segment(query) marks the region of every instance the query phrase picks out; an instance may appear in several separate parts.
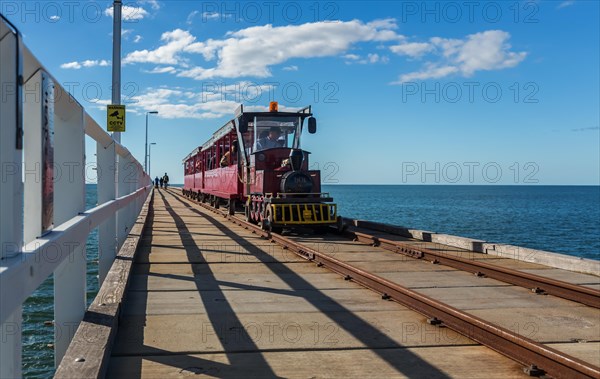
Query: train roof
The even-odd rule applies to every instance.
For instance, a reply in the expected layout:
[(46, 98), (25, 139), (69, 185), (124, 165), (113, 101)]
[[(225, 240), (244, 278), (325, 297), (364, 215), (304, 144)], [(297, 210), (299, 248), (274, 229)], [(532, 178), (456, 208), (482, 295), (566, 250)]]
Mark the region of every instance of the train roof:
[(269, 115), (286, 116), (300, 116), (304, 118), (312, 116), (311, 110), (311, 106), (305, 107), (295, 112), (278, 112), (280, 111), (274, 112), (267, 111), (259, 112), (245, 112), (242, 103), (236, 110), (235, 113), (235, 118), (245, 117), (250, 118)]
[(311, 106), (305, 107), (296, 112), (271, 112), (267, 111), (259, 112), (244, 112), (244, 108), (242, 104), (235, 110), (235, 118), (229, 121), (215, 132), (205, 143), (195, 149), (182, 160), (185, 162), (192, 157), (196, 155), (201, 151), (205, 151), (214, 144), (215, 141), (221, 138), (230, 132), (235, 129), (235, 120), (242, 117), (247, 118), (251, 118), (265, 116), (279, 116), (300, 117), (304, 118), (312, 116), (311, 110)]

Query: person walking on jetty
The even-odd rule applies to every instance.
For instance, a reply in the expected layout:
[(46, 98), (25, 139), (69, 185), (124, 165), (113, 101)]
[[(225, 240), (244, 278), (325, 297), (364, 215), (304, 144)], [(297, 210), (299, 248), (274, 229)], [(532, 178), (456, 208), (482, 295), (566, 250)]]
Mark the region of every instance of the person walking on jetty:
[(154, 180), (154, 184), (155, 188), (158, 188), (159, 186), (159, 179), (157, 175), (156, 178)]
[(161, 190), (163, 188), (164, 184), (164, 179), (162, 176), (159, 180)]
[(164, 188), (166, 189), (168, 188), (169, 178), (166, 172), (162, 179), (164, 183)]

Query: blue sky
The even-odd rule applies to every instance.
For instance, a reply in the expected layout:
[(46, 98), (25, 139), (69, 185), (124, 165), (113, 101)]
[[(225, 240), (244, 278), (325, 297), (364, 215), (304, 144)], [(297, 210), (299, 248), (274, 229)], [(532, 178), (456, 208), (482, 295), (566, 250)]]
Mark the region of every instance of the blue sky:
[[(124, 0), (123, 47), (123, 101), (128, 107), (128, 130), (122, 137), (123, 144), (143, 163), (145, 111), (160, 111), (150, 119), (150, 141), (158, 144), (152, 148), (152, 174), (168, 172), (173, 183), (183, 182), (181, 160), (231, 117), (237, 103), (263, 108), (272, 99), (291, 109), (311, 104), (320, 126), (317, 134), (304, 137), (304, 147), (312, 153), (313, 168), (321, 168), (326, 184), (600, 184), (599, 41), (600, 10), (598, 1), (394, 2), (219, 2)], [(110, 98), (112, 43), (111, 2), (1, 1), (0, 9), (21, 31), (29, 48), (102, 126), (105, 121), (105, 107)], [(89, 160), (93, 162), (94, 144), (87, 143)]]

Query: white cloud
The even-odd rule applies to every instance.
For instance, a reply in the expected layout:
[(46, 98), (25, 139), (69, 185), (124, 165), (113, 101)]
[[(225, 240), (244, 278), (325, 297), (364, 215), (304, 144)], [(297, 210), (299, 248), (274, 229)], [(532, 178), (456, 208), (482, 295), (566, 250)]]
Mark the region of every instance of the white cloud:
[(217, 12), (203, 12), (202, 15), (202, 19), (205, 20), (212, 20), (219, 19), (221, 15)]
[(51, 17), (50, 15), (50, 20), (55, 22), (60, 20), (61, 17), (57, 15), (52, 15)]
[(179, 55), (187, 49), (196, 40), (189, 32), (177, 29), (170, 32), (162, 33), (161, 40), (164, 44), (158, 48), (152, 51), (146, 50), (140, 50), (130, 53), (123, 59), (123, 63), (143, 63), (166, 64), (170, 65), (177, 64), (181, 62)]
[[(367, 53), (362, 56), (350, 52), (354, 48), (363, 49), (360, 43), (371, 42), (398, 55), (418, 58), (426, 54), (439, 57), (438, 61), (427, 61), (419, 70), (401, 75), (397, 83), (408, 80), (438, 78), (454, 74), (469, 77), (479, 71), (504, 69), (516, 66), (525, 59), (527, 52), (511, 52), (510, 34), (500, 30), (491, 30), (469, 35), (462, 39), (435, 37), (426, 42), (408, 42), (406, 37), (396, 32), (397, 27), (395, 19), (384, 19), (366, 23), (360, 20), (329, 22), (315, 22), (298, 25), (276, 26), (269, 25), (255, 26), (227, 33), (223, 38), (199, 41), (189, 31), (177, 29), (163, 33), (158, 48), (130, 52), (123, 60), (124, 64), (147, 63), (169, 66), (163, 71), (155, 67), (150, 73), (170, 73), (180, 77), (204, 80), (217, 78), (270, 77), (272, 67), (297, 58), (316, 58), (338, 56), (344, 58), (347, 64), (365, 64), (388, 63), (390, 58), (380, 53)], [(191, 60), (194, 55), (201, 55), (205, 62), (199, 64)], [(295, 66), (287, 65), (282, 70), (293, 71)], [(188, 17), (192, 18), (199, 13), (192, 12)]]
[[(133, 21), (140, 20), (150, 15), (145, 9), (141, 7), (137, 7), (133, 6), (123, 5), (122, 8), (122, 17), (123, 21)], [(113, 12), (113, 6), (109, 6), (104, 12), (106, 16), (113, 17), (114, 10)]]
[(199, 80), (214, 78), (261, 77), (271, 77), (270, 67), (294, 58), (312, 58), (334, 56), (346, 53), (353, 45), (362, 42), (398, 41), (404, 38), (393, 31), (397, 26), (392, 19), (364, 23), (358, 20), (343, 22), (319, 22), (273, 27), (272, 25), (254, 26), (234, 32), (227, 33), (226, 38), (216, 40), (210, 39), (200, 42), (187, 31), (179, 29), (164, 33), (161, 39), (163, 45), (154, 50), (135, 51), (126, 56), (124, 63), (147, 63), (176, 65), (184, 65), (188, 63), (183, 54), (201, 54), (207, 62), (217, 59), (216, 66), (196, 66), (180, 71), (178, 75)]
[(196, 10), (194, 10), (188, 15), (186, 23), (189, 25), (191, 25), (193, 22), (193, 20), (200, 12)]
[(437, 66), (430, 63), (426, 64), (425, 68), (420, 71), (410, 73), (402, 75), (398, 81), (391, 84), (400, 84), (412, 81), (419, 80), (435, 79), (444, 77), (458, 72), (458, 68), (453, 66)]
[(566, 1), (562, 1), (557, 7), (557, 9), (560, 9), (571, 6), (575, 4), (575, 1), (573, 0), (568, 0)]
[(153, 69), (149, 71), (145, 71), (143, 72), (154, 74), (168, 73), (172, 73), (176, 71), (176, 68), (172, 66), (168, 66), (164, 67), (156, 67)]
[(368, 54), (367, 59), (368, 63), (375, 63), (386, 60), (385, 59), (385, 57), (382, 57), (378, 54), (370, 54), (372, 53)]
[(380, 19), (372, 21), (366, 24), (368, 25), (368, 26), (380, 29), (389, 29), (393, 30), (398, 28), (396, 19), (392, 18), (389, 18), (385, 19)]
[(154, 110), (159, 112), (158, 116), (167, 119), (209, 119), (222, 117), (233, 113), (239, 104), (230, 100), (210, 100), (202, 101), (201, 94), (197, 94), (192, 91), (186, 91), (179, 89), (160, 88), (156, 89), (151, 88), (146, 92), (132, 98), (133, 103), (129, 105), (129, 108), (140, 113), (147, 111)]
[(75, 61), (71, 62), (62, 64), (60, 67), (63, 69), (76, 69), (96, 67), (98, 66), (103, 67), (110, 66), (110, 61), (106, 60), (86, 60), (81, 62)]
[(283, 69), (281, 70), (288, 71), (298, 71), (298, 66), (294, 65), (290, 65), (292, 66), (287, 66), (283, 67)]
[(524, 60), (527, 54), (526, 52), (510, 52), (511, 46), (508, 42), (510, 33), (499, 30), (491, 30), (470, 35), (461, 40), (455, 39), (448, 39), (437, 37), (431, 38), (430, 42), (436, 49), (436, 53), (442, 56), (441, 62), (427, 62), (421, 70), (401, 75), (398, 81), (392, 84), (397, 84), (413, 80), (421, 80), (441, 78), (453, 74), (459, 74), (466, 77), (471, 77), (476, 71), (496, 70), (514, 67)]
[(419, 43), (413, 42), (411, 43), (404, 43), (397, 45), (390, 46), (390, 50), (394, 53), (401, 55), (406, 55), (411, 57), (416, 58), (420, 57), (426, 53), (432, 51), (435, 47), (429, 43)]
[(112, 100), (108, 99), (102, 99), (97, 98), (93, 99), (89, 99), (89, 103), (97, 105), (94, 108), (104, 111), (106, 110), (106, 106), (112, 104)]
[[(206, 43), (198, 43), (199, 47), (211, 54), (215, 52), (218, 56), (217, 66), (208, 68), (202, 67), (195, 67), (178, 75), (199, 80), (217, 77), (233, 78), (242, 76), (265, 77), (271, 76), (270, 66), (282, 63), (293, 58), (311, 58), (333, 56), (345, 53), (353, 44), (369, 41), (387, 41), (399, 38), (397, 34), (391, 30), (384, 30), (375, 25), (365, 24), (357, 20), (345, 22), (319, 22), (277, 27), (269, 25), (252, 27), (228, 34), (230, 38), (223, 40), (213, 40)], [(390, 23), (386, 21), (385, 26), (389, 27)]]
[(82, 67), (80, 63), (75, 61), (73, 62), (65, 63), (60, 66), (61, 68), (66, 69), (79, 69)]
[(201, 12), (197, 10), (193, 11), (188, 15), (186, 23), (189, 25), (192, 25), (194, 20), (196, 16), (201, 15), (201, 19), (203, 23), (207, 22), (208, 21), (221, 19), (225, 19), (229, 18), (233, 16), (232, 14), (222, 14), (218, 12)]
[[(131, 98), (131, 102), (126, 105), (131, 113), (142, 114), (147, 111), (159, 111), (158, 117), (169, 119), (210, 119), (234, 115), (235, 109), (239, 106), (241, 93), (248, 98), (254, 98), (258, 93), (259, 97), (272, 91), (272, 85), (254, 83), (245, 81), (228, 84), (220, 82), (204, 82), (201, 90), (197, 88), (164, 87), (158, 88), (148, 88), (145, 92)], [(250, 105), (243, 106), (248, 111), (266, 111), (267, 107), (263, 105)], [(296, 111), (300, 108), (288, 107), (280, 104), (280, 110), (291, 111)], [(97, 100), (97, 104), (104, 104), (104, 100)]]
[(134, 41), (132, 42), (136, 43), (138, 43), (144, 38), (140, 35), (137, 35), (134, 37)]
[(366, 57), (362, 57), (358, 55), (354, 54), (347, 54), (342, 57), (346, 59), (345, 63), (349, 65), (352, 64), (363, 64), (388, 63), (390, 59), (386, 56), (383, 56), (376, 53), (368, 53)]
[(159, 10), (161, 7), (160, 3), (156, 0), (138, 0), (138, 2), (141, 6), (142, 5), (148, 4), (154, 10)]
[(469, 35), (466, 40), (459, 44), (456, 51), (454, 45), (448, 54), (454, 62), (458, 64), (462, 72), (467, 76), (471, 76), (475, 71), (500, 69), (514, 67), (526, 57), (526, 52), (520, 52), (518, 53), (510, 51), (511, 45), (507, 42), (510, 37), (510, 33), (499, 30), (491, 30), (480, 33)]

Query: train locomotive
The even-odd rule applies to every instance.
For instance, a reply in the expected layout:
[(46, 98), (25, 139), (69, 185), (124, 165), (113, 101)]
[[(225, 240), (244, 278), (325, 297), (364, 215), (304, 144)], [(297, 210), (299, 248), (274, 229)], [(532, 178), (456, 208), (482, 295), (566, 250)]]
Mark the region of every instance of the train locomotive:
[(337, 207), (330, 195), (321, 191), (320, 170), (309, 170), (309, 152), (301, 149), (301, 139), (305, 124), (310, 134), (316, 133), (317, 124), (309, 106), (295, 112), (279, 112), (277, 103), (271, 101), (268, 112), (245, 112), (242, 104), (235, 112), (235, 117), (215, 132), (208, 141), (191, 152), (183, 161), (185, 178), (183, 192), (185, 196), (204, 203), (208, 202), (215, 208), (226, 206), (230, 215), (243, 208), (246, 220), (259, 225), (265, 230), (280, 231), (284, 228), (305, 227), (320, 229), (330, 226), (342, 227), (341, 219), (337, 214)]

